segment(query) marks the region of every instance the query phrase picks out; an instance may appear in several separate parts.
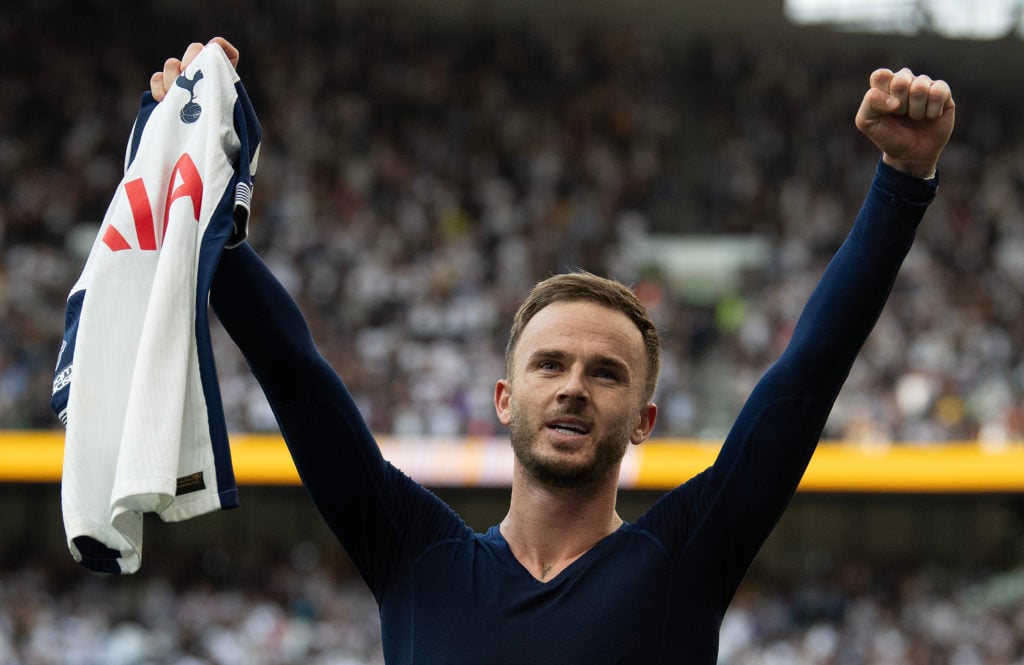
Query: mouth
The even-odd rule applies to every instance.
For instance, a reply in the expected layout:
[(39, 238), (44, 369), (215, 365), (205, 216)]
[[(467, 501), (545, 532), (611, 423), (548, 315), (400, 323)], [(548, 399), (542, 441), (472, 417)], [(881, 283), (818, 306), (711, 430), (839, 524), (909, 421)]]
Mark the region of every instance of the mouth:
[(564, 435), (571, 436), (584, 436), (590, 433), (591, 429), (590, 425), (584, 421), (576, 418), (560, 418), (546, 423), (547, 428)]

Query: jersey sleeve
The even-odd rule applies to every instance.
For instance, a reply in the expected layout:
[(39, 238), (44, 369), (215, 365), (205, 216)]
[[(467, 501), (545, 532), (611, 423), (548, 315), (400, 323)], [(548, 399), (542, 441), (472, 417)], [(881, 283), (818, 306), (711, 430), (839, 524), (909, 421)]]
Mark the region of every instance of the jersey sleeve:
[(792, 497), (816, 447), (832, 407), (856, 357), (882, 311), (900, 267), (913, 242), (916, 229), (934, 195), (937, 182), (916, 179), (896, 171), (880, 162), (873, 182), (851, 230), (829, 264), (804, 309), (784, 352), (759, 381), (741, 410), (713, 465), (661, 499), (637, 523), (655, 534), (675, 556), (693, 552), (724, 568), (725, 594), (730, 596)]
[(244, 244), (223, 254), (213, 285), (211, 302), (224, 327), (241, 350), (268, 399), (301, 478), (321, 515), (343, 546), (378, 599), (389, 584), (426, 547), (439, 540), (466, 536), (469, 528), (446, 504), (386, 461), (342, 380), (318, 351), (307, 324), (296, 303), (249, 245)]

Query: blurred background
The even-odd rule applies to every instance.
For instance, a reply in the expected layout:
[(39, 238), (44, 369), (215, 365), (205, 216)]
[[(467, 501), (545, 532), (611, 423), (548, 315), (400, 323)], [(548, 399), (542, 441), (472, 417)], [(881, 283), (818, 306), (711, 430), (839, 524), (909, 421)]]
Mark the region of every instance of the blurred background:
[[(662, 329), (665, 355), (654, 449), (688, 474), (710, 460), (753, 384), (781, 350), (812, 287), (850, 227), (879, 156), (852, 122), (872, 69), (904, 66), (950, 81), (957, 103), (957, 127), (940, 165), (941, 185), (887, 306), (836, 404), (819, 455), (838, 470), (800, 492), (753, 568), (723, 625), (721, 664), (1024, 664), (1024, 168), (1022, 2), (741, 0), (613, 0), (608, 2), (445, 0), (171, 3), (26, 1), (0, 11), (0, 450), (0, 664), (381, 663), (376, 607), (287, 467), (271, 477), (240, 476), (242, 508), (176, 525), (149, 521), (143, 569), (126, 579), (98, 576), (73, 563), (64, 544), (59, 502), (59, 461), (45, 456), (62, 437), (48, 401), (67, 297), (122, 174), (125, 145), (149, 75), (190, 43), (223, 34), (242, 50), (239, 72), (264, 128), (249, 238), (300, 303), (325, 355), (344, 377), (374, 431), (423, 479), (479, 530), (501, 519), (508, 500), (504, 479), (415, 467), (432, 449), (447, 464), (469, 445), (503, 447), (491, 400), (512, 313), (531, 285), (548, 275), (580, 267), (633, 284)], [(237, 350), (214, 323), (220, 383), (232, 436), (278, 443), (272, 414)], [(671, 482), (648, 473), (640, 457), (622, 492), (621, 514), (635, 518)], [(888, 469), (906, 474), (879, 487), (871, 482)]]

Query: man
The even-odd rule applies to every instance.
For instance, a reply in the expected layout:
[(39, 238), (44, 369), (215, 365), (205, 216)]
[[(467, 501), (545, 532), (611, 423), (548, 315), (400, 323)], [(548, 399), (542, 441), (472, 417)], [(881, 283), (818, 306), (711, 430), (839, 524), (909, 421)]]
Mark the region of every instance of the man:
[[(555, 276), (537, 285), (516, 315), (507, 349), (506, 376), (496, 383), (494, 402), (499, 420), (509, 428), (515, 461), (510, 508), (503, 521), (482, 534), (472, 532), (448, 506), (385, 461), (340, 378), (320, 356), (297, 305), (247, 245), (224, 253), (210, 299), (224, 326), (245, 355), (272, 406), (305, 486), (379, 602), (385, 658), (389, 664), (637, 664), (716, 662), (720, 621), (744, 574), (793, 495), (848, 371), (880, 312), (936, 185), (935, 168), (954, 125), (954, 103), (948, 85), (911, 72), (880, 69), (873, 73), (854, 123), (883, 152), (876, 176), (852, 230), (814, 291), (784, 353), (754, 389), (712, 466), (664, 496), (633, 524), (622, 521), (615, 509), (619, 469), (625, 449), (649, 438), (658, 412), (651, 400), (659, 368), (659, 338), (641, 303), (621, 284), (584, 273)], [(192, 44), (181, 61), (172, 58), (150, 81), (158, 101), (202, 45)], [(219, 39), (235, 64), (238, 50)]]

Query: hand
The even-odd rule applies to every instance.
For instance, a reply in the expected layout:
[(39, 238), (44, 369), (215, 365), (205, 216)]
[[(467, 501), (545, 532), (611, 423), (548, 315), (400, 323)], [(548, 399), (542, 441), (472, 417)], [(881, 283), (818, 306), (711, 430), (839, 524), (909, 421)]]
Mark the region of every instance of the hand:
[(878, 69), (870, 75), (870, 87), (865, 94), (856, 116), (855, 124), (883, 153), (883, 161), (897, 170), (922, 178), (934, 176), (939, 157), (951, 134), (954, 125), (955, 107), (950, 88), (946, 82), (932, 79), (925, 75), (915, 75), (910, 69), (904, 68), (895, 73), (888, 69)]
[[(178, 77), (204, 48), (203, 44), (196, 42), (189, 45), (181, 59), (173, 58), (166, 59), (162, 70), (154, 73), (150, 80), (150, 87), (153, 97), (157, 102), (162, 101)], [(219, 44), (227, 55), (232, 67), (237, 68), (239, 57), (239, 51), (232, 44), (222, 37), (215, 37), (209, 42)]]

